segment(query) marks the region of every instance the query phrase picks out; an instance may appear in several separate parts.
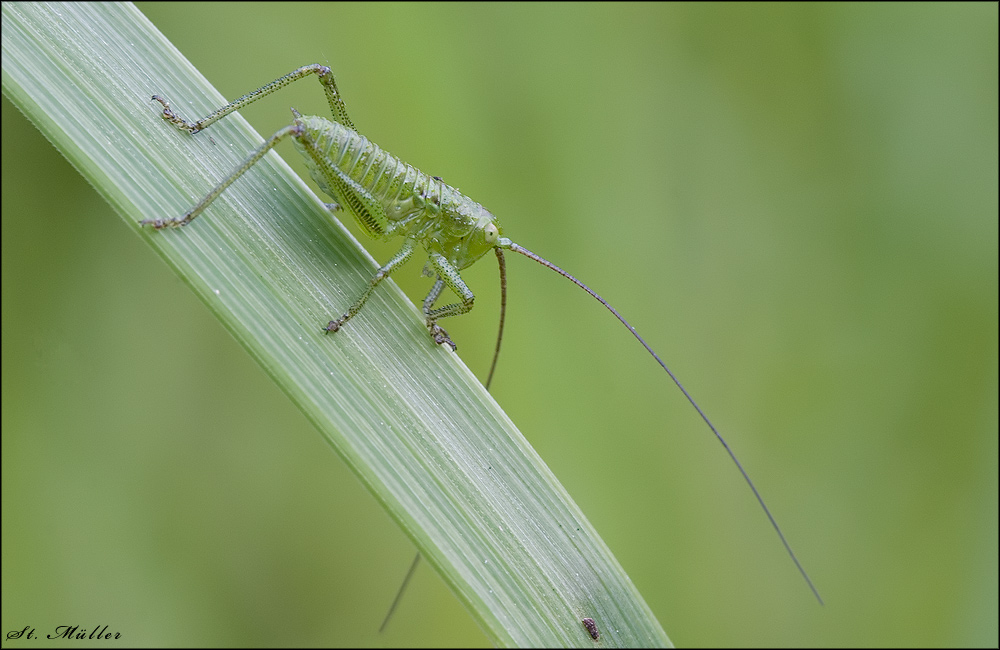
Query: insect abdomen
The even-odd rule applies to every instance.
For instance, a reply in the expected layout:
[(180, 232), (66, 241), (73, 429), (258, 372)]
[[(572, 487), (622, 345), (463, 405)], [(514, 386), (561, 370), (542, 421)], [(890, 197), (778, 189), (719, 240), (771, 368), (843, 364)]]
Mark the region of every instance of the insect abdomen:
[[(357, 183), (382, 206), (389, 221), (394, 222), (387, 231), (381, 234), (386, 237), (391, 236), (400, 222), (407, 222), (425, 213), (430, 203), (426, 200), (434, 186), (440, 183), (376, 145), (362, 135), (344, 126), (316, 116), (304, 116), (299, 119), (304, 129), (303, 135), (309, 139), (321, 159), (330, 163)], [(338, 201), (344, 201), (329, 186), (323, 172), (317, 165), (312, 155), (304, 155), (312, 175), (323, 191)], [(302, 146), (296, 138), (296, 146)]]

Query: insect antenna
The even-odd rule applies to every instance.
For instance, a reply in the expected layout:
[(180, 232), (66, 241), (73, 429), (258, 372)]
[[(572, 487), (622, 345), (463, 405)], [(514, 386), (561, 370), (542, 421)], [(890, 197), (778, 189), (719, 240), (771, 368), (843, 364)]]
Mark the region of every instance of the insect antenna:
[(657, 354), (627, 321), (623, 316), (598, 294), (568, 272), (520, 245), (503, 238), (498, 244), (497, 250), (502, 247), (521, 254), (556, 272), (580, 287), (603, 305), (625, 326), (667, 373), (671, 379), (695, 409), (722, 445), (744, 478), (780, 539), (787, 552), (819, 603), (824, 604), (818, 591), (794, 553), (769, 509), (752, 481), (732, 450), (713, 424), (674, 374)]
[[(489, 390), (497, 363), (504, 329), (506, 306), (506, 267), (504, 257), (501, 248), (494, 248), (498, 261), (501, 289), (501, 303), (499, 329), (492, 363), (485, 386)], [(421, 559), (421, 555), (418, 551), (379, 629), (379, 633), (383, 632), (393, 615)]]
[(494, 355), (492, 361), (490, 369), (485, 385), (486, 390), (489, 391), (496, 367), (501, 346), (504, 328), (507, 297), (506, 268), (504, 256), (501, 248), (498, 247), (494, 249), (498, 261), (499, 273), (501, 288), (501, 300), (499, 326)]
[(413, 576), (421, 558), (420, 552), (418, 551), (392, 603), (379, 629), (380, 634), (384, 631), (401, 600), (402, 597), (410, 581)]

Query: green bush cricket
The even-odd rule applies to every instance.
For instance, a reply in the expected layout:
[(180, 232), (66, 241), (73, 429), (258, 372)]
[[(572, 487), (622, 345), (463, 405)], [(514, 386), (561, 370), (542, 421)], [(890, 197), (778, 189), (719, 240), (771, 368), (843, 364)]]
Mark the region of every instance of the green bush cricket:
[[(199, 216), (226, 188), (256, 164), (282, 140), (291, 137), (321, 189), (335, 200), (327, 208), (349, 212), (370, 237), (383, 240), (402, 237), (404, 242), (397, 253), (377, 271), (365, 292), (340, 316), (330, 321), (322, 328), (325, 333), (335, 333), (359, 312), (377, 286), (422, 247), (427, 256), (423, 274), (436, 278), (422, 305), (426, 324), (433, 342), (458, 348), (439, 324), (440, 319), (466, 313), (474, 307), (474, 295), (459, 273), (493, 250), (500, 266), (502, 294), (500, 330), (486, 387), (491, 383), (502, 340), (506, 286), (503, 250), (518, 252), (570, 280), (605, 306), (631, 333), (666, 372), (726, 450), (756, 498), (789, 555), (819, 603), (824, 601), (795, 555), (752, 480), (720, 433), (666, 364), (625, 319), (598, 294), (565, 270), (503, 236), (502, 228), (492, 213), (442, 180), (419, 171), (377, 146), (354, 129), (330, 68), (316, 64), (304, 66), (232, 102), (196, 122), (189, 122), (173, 111), (164, 97), (152, 96), (163, 106), (162, 117), (180, 130), (195, 134), (223, 117), (302, 78), (315, 74), (322, 84), (334, 119), (302, 115), (293, 109), (294, 122), (276, 132), (190, 210), (179, 218), (143, 220), (140, 224), (158, 229), (185, 226)], [(459, 302), (433, 307), (446, 287), (459, 297)]]

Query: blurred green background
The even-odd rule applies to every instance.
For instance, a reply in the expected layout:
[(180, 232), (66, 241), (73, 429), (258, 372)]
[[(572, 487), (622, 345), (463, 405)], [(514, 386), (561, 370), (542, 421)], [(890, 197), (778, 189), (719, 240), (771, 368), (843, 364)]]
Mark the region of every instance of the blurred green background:
[[(494, 394), (599, 530), (673, 640), (680, 645), (997, 645), (997, 5), (347, 5), (142, 3), (139, 7), (225, 95), (235, 97), (306, 63), (331, 65), (357, 128), (393, 153), (460, 188), (499, 215), (507, 235), (577, 274), (618, 307), (671, 365), (733, 445), (828, 603), (817, 606), (725, 453), (662, 372), (608, 314), (567, 282), (522, 258), (509, 259), (509, 325)], [(422, 565), (386, 634), (375, 632), (414, 554), (414, 547), (300, 414), (200, 303), (5, 99), (3, 109), (2, 473), (4, 630), (72, 624), (120, 629), (132, 645), (483, 645), (487, 639), (429, 566)], [(499, 296), (495, 269), (488, 260), (464, 273), (478, 297), (476, 311), (447, 325), (469, 367), (485, 377), (493, 345)], [(320, 85), (305, 81), (243, 112), (265, 136), (289, 122), (288, 107), (324, 115)], [(396, 279), (415, 301), (429, 286), (413, 261)], [(379, 261), (396, 251), (394, 243), (368, 246)], [(282, 157), (304, 171), (289, 144)]]

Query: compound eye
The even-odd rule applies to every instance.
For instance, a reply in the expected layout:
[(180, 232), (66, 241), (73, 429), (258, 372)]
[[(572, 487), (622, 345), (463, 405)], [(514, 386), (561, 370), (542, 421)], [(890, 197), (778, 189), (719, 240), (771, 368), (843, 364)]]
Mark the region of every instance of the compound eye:
[(499, 229), (495, 224), (491, 222), (485, 226), (484, 231), (484, 235), (486, 242), (491, 245), (495, 243), (498, 238), (499, 234)]

